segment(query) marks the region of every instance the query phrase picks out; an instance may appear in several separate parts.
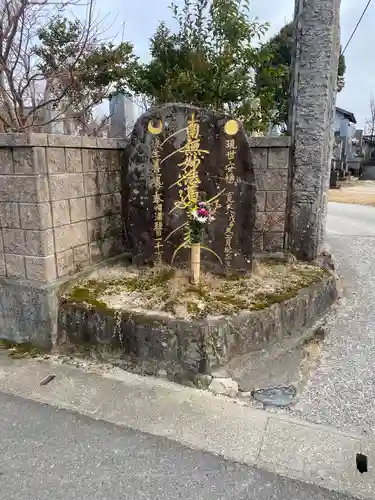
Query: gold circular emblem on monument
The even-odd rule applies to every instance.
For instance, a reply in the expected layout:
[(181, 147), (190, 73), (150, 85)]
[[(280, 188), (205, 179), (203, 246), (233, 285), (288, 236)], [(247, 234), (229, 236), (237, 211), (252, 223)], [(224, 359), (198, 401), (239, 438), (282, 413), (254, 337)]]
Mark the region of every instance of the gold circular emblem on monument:
[(150, 120), (148, 124), (148, 130), (151, 134), (156, 135), (160, 134), (161, 133), (163, 128), (163, 124), (161, 120), (158, 120), (155, 127), (154, 122), (153, 120)]
[(236, 135), (239, 130), (239, 123), (235, 120), (230, 120), (228, 121), (227, 121), (224, 128), (226, 134), (231, 136)]

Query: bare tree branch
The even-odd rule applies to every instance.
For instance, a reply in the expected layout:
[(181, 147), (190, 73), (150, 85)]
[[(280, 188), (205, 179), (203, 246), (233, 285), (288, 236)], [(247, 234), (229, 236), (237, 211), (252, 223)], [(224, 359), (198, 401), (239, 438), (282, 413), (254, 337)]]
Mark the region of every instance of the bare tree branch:
[(373, 96), (371, 94), (370, 101), (370, 114), (371, 112), (370, 118), (366, 120), (367, 134), (368, 136), (369, 134), (371, 138), (371, 142), (374, 138), (375, 134), (375, 101)]
[[(82, 62), (86, 59), (110, 37), (106, 36), (108, 28), (97, 14), (95, 0), (0, 0), (0, 122), (5, 130), (20, 132), (35, 127), (44, 127), (54, 121), (66, 121), (68, 115), (74, 120), (89, 120), (91, 109), (109, 95), (110, 87), (105, 84), (94, 87), (85, 87)], [(83, 21), (73, 16), (70, 10), (62, 35), (64, 41), (64, 29), (72, 28), (72, 39), (65, 40), (66, 46), (70, 57), (62, 58), (63, 51), (38, 52), (38, 47), (44, 49), (39, 38), (42, 29), (49, 25), (55, 19), (60, 19), (65, 22), (63, 17), (59, 17), (67, 8), (73, 6), (85, 7), (86, 13)], [(50, 118), (51, 110), (54, 116)], [(44, 60), (43, 55), (49, 56)]]

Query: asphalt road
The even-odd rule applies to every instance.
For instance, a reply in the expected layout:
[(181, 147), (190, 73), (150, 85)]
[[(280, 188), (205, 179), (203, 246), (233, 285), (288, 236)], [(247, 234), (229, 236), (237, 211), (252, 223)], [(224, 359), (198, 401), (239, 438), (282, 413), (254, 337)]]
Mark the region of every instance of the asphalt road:
[(328, 321), (328, 333), (324, 345), (321, 364), (311, 379), (296, 408), (299, 415), (312, 422), (332, 425), (346, 431), (352, 431), (373, 437), (375, 433), (375, 293), (375, 207), (334, 203), (330, 203), (328, 211), (327, 232), (327, 239), (337, 260), (338, 266), (337, 272), (342, 279), (345, 289), (345, 297), (341, 301), (339, 307)]
[(172, 442), (67, 412), (0, 393), (0, 500), (103, 500), (180, 499), (291, 500), (343, 500), (349, 497), (332, 493), (322, 489), (279, 477), (269, 473), (226, 461), (212, 455), (190, 450)]

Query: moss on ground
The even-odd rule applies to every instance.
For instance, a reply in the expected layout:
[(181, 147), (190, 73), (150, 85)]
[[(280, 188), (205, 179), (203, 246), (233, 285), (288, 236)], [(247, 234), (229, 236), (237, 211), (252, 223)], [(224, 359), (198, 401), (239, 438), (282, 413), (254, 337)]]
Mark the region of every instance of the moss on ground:
[(37, 347), (29, 342), (15, 343), (6, 339), (0, 339), (0, 349), (3, 349), (7, 351), (9, 356), (13, 357), (15, 359), (20, 359), (26, 357), (30, 357), (35, 358), (41, 355), (46, 354), (47, 350)]
[(97, 298), (98, 295), (100, 295), (100, 288), (99, 283), (94, 283), (90, 281), (82, 285), (73, 287), (70, 294), (69, 292), (67, 296), (63, 297), (68, 299), (69, 302), (81, 303), (85, 303), (100, 311), (104, 312), (110, 315), (114, 313), (113, 309), (105, 302)]
[[(158, 312), (168, 313), (181, 318), (199, 318), (211, 315), (231, 315), (244, 310), (259, 310), (293, 297), (303, 288), (322, 280), (328, 272), (316, 266), (296, 262), (288, 263), (270, 259), (256, 265), (252, 274), (220, 276), (207, 272), (203, 272), (200, 286), (194, 286), (189, 282), (189, 271), (165, 267), (161, 268), (126, 269), (123, 274), (110, 279), (91, 279), (77, 283), (67, 290), (63, 298), (67, 302), (82, 303), (111, 315), (128, 314), (134, 308)], [(149, 316), (150, 322), (154, 320)]]

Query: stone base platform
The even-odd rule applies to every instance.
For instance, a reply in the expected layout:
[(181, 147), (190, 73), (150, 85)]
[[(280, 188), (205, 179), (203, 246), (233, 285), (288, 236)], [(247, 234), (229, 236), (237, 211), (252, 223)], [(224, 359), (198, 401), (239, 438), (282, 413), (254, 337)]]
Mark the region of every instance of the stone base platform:
[(58, 292), (60, 288), (60, 283), (53, 285), (9, 278), (0, 279), (0, 339), (6, 339), (15, 343), (30, 343), (39, 347), (49, 352), (55, 343), (57, 336), (58, 298)]
[(307, 288), (303, 288), (293, 297), (260, 310), (246, 311), (231, 316), (209, 317), (204, 319), (186, 320), (178, 319), (166, 313), (132, 310), (113, 312), (102, 307), (67, 301), (61, 304), (58, 319), (58, 345), (98, 346), (108, 350), (109, 354), (126, 357), (130, 357), (140, 363), (149, 361), (157, 364), (161, 369), (181, 374), (208, 373), (226, 364), (233, 358), (261, 348), (269, 344), (277, 342), (285, 338), (300, 335), (326, 313), (337, 298), (337, 285), (335, 276), (326, 275), (322, 280)]

